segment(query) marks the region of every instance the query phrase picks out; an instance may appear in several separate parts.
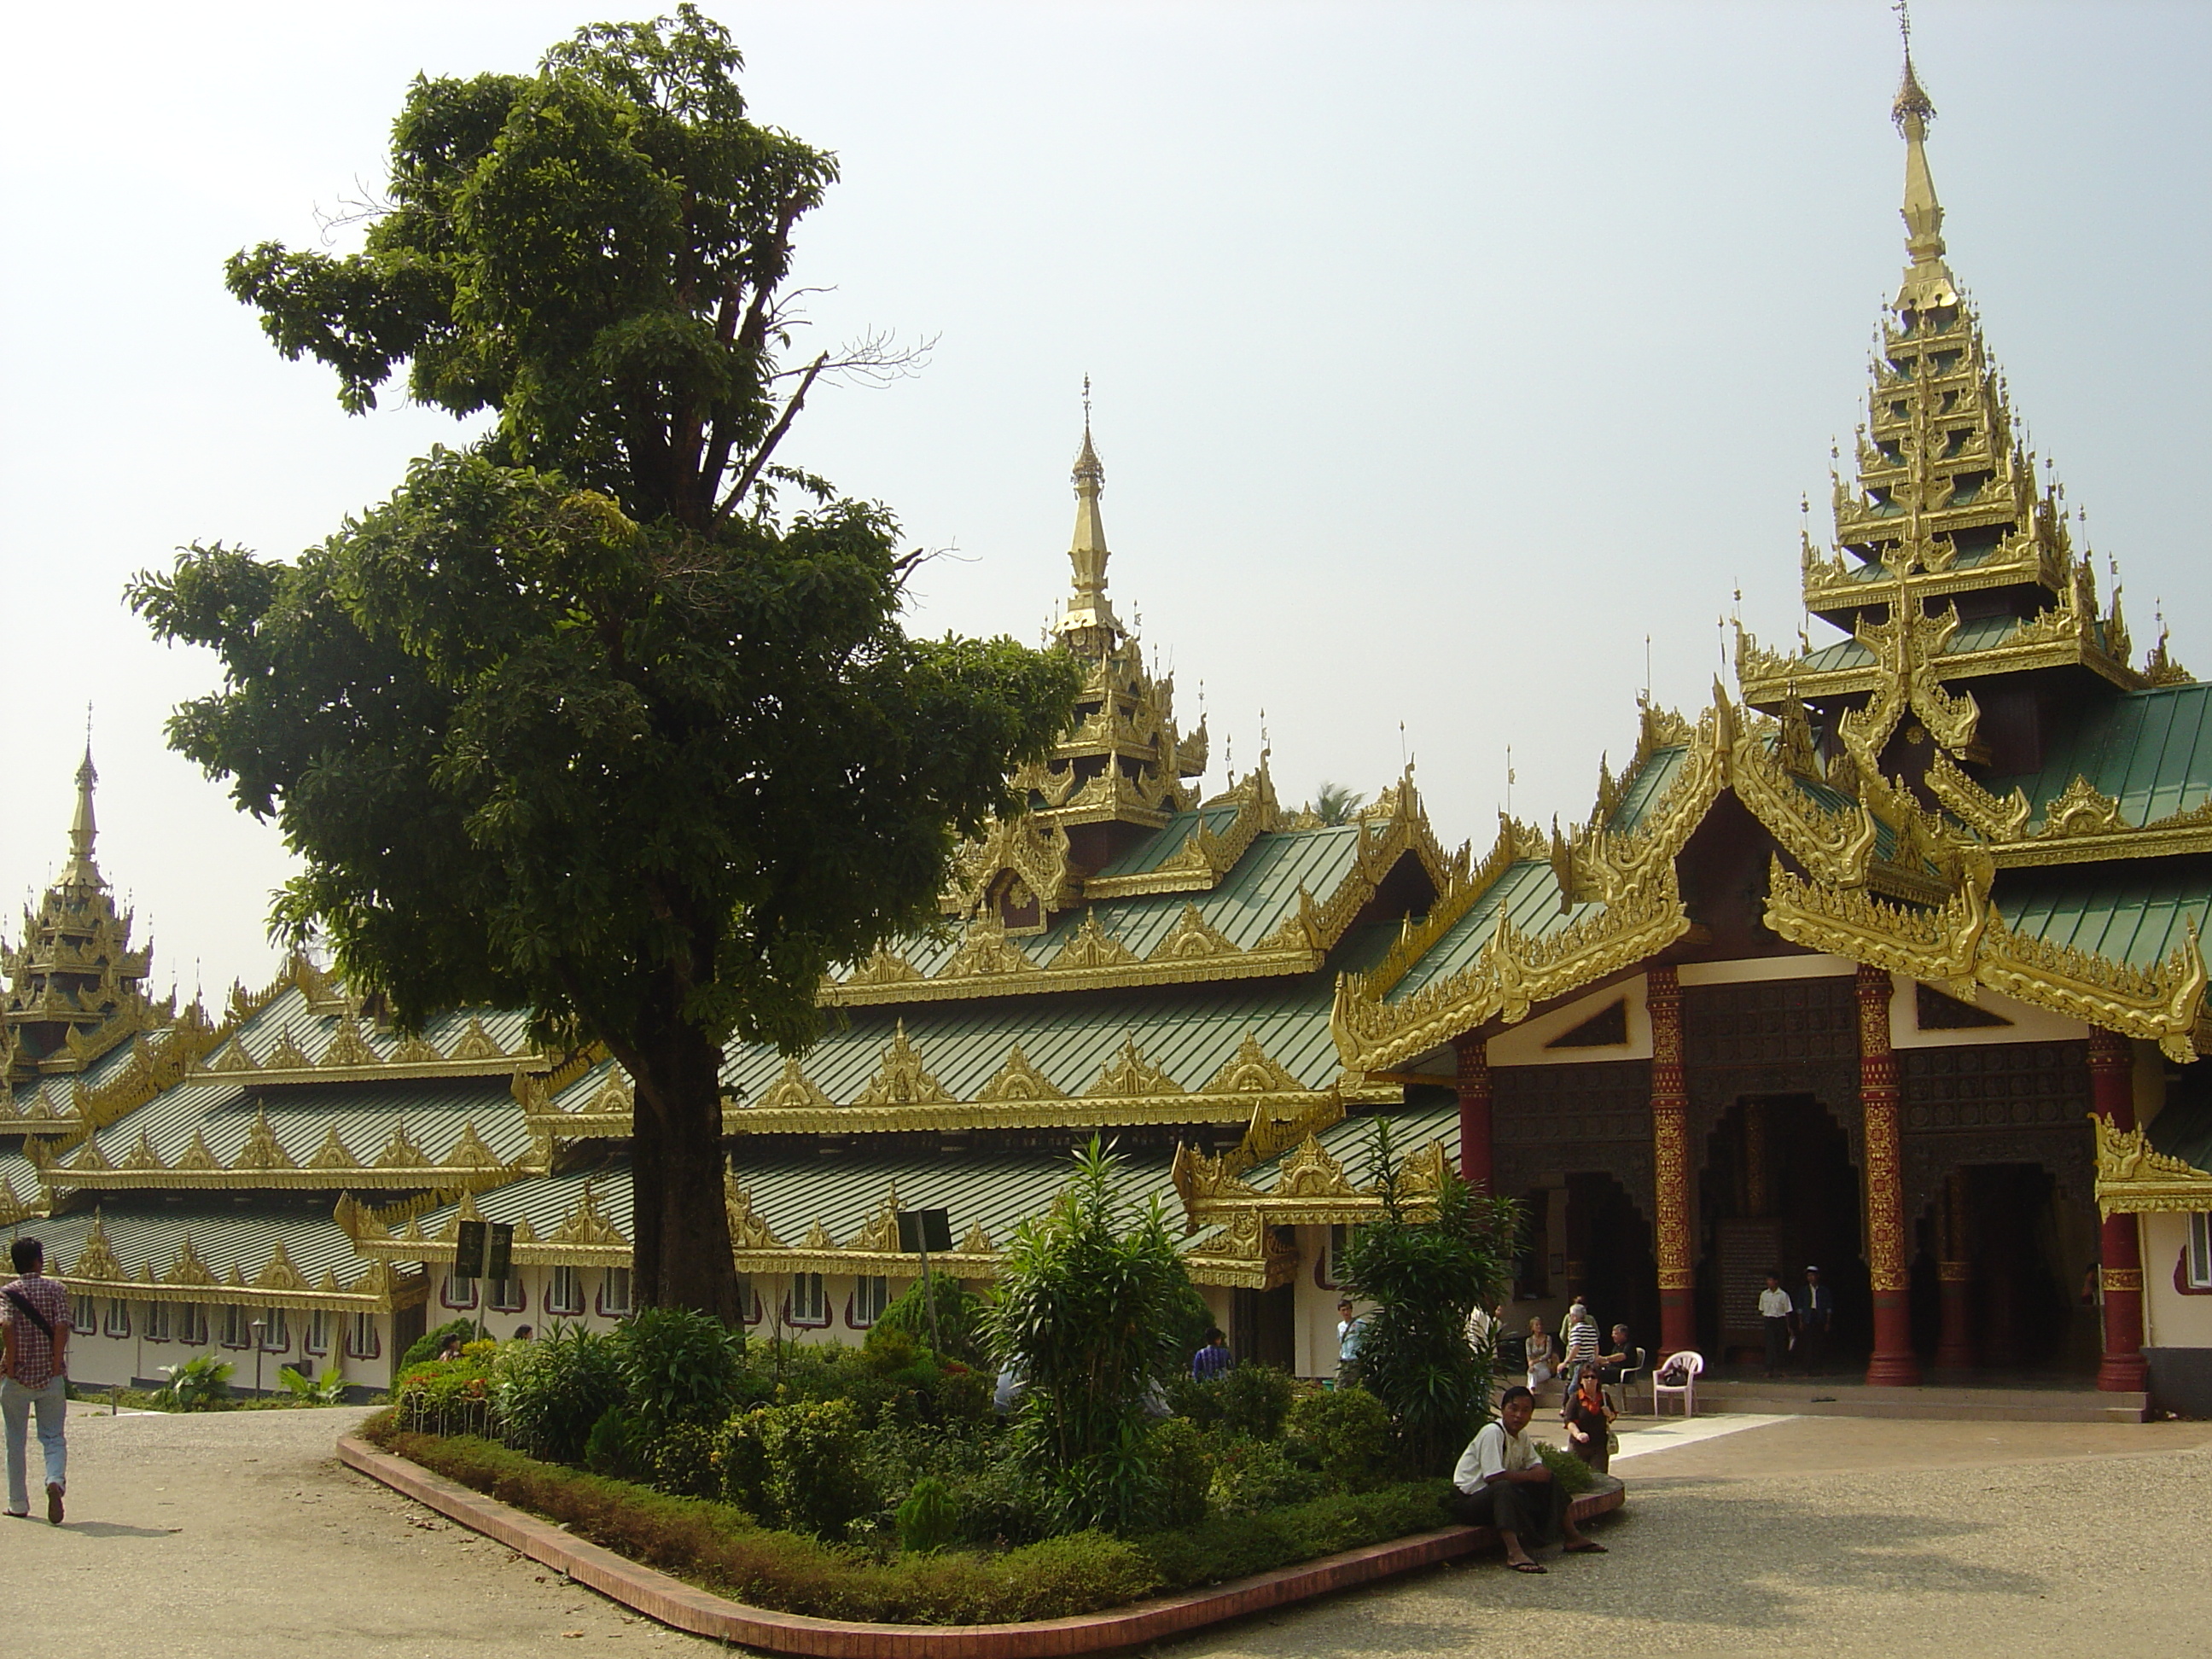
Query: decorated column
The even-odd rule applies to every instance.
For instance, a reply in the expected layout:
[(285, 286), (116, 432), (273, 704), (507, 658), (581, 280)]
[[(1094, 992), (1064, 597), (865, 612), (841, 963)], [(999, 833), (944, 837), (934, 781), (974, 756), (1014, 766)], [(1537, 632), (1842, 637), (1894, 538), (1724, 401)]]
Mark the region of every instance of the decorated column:
[[(2100, 1231), (2100, 1279), (2102, 1293), (2104, 1352), (2097, 1381), (2100, 1390), (2139, 1393), (2147, 1388), (2147, 1364), (2143, 1356), (2142, 1278), (2137, 1218), (2133, 1213), (2123, 1212), (2105, 1217)], [(2088, 1043), (2093, 1110), (2123, 1132), (2136, 1127), (2133, 1097), (2133, 1048), (2128, 1039), (2116, 1033), (2092, 1026)]]
[(1891, 977), (1887, 971), (1863, 964), (1857, 969), (1867, 1251), (1873, 1303), (1873, 1351), (1866, 1376), (1868, 1385), (1912, 1386), (1922, 1382), (1911, 1340), (1908, 1260), (1905, 1243), (1902, 1194), (1899, 1074), (1890, 1035)]
[(1688, 1165), (1687, 1097), (1684, 1064), (1680, 989), (1674, 968), (1655, 968), (1648, 975), (1647, 1004), (1652, 1032), (1651, 1091), (1656, 1247), (1662, 1324), (1660, 1349), (1662, 1356), (1695, 1346), (1694, 1273), (1687, 1196)]
[(1457, 1069), (1456, 1084), (1460, 1123), (1460, 1174), (1470, 1185), (1487, 1193), (1492, 1190), (1493, 1170), (1492, 1094), (1486, 1040), (1478, 1036), (1465, 1036), (1455, 1041)]
[(1972, 1334), (1972, 1264), (1966, 1248), (1969, 1232), (1966, 1172), (1954, 1169), (1947, 1177), (1942, 1207), (1937, 1268), (1941, 1304), (1941, 1333), (1933, 1365), (1939, 1370), (1965, 1370), (1974, 1364)]

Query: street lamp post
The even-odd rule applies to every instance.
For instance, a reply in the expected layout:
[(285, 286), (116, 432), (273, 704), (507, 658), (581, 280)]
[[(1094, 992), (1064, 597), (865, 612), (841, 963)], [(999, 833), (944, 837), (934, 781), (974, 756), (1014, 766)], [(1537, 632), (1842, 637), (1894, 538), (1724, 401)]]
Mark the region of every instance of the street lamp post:
[(254, 1340), (256, 1357), (255, 1393), (258, 1398), (262, 1393), (263, 1374), (263, 1358), (267, 1323), (266, 1319), (257, 1319), (252, 1322), (251, 1328)]

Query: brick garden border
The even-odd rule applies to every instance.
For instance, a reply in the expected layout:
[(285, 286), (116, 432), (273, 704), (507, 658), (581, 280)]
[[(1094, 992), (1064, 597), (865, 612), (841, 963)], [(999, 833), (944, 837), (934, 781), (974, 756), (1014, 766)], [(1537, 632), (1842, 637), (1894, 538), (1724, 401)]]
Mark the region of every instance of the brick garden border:
[[(1149, 1599), (1100, 1613), (1058, 1620), (964, 1626), (920, 1626), (825, 1620), (750, 1607), (696, 1588), (348, 1435), (337, 1441), (337, 1455), (350, 1468), (658, 1621), (692, 1633), (774, 1652), (827, 1659), (1034, 1659), (1122, 1649), (1489, 1549), (1499, 1541), (1489, 1528), (1453, 1527), (1327, 1557), (1185, 1594)], [(1572, 1500), (1577, 1522), (1622, 1506), (1626, 1489), (1617, 1481)]]

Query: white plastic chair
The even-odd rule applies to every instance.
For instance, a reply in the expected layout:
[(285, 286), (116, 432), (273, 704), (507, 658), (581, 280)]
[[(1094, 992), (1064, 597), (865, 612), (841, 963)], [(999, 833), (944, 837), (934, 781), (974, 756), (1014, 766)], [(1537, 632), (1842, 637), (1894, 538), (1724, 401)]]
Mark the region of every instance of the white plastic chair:
[[(1669, 1395), (1678, 1396), (1682, 1400), (1684, 1417), (1695, 1415), (1695, 1383), (1704, 1367), (1703, 1357), (1693, 1350), (1681, 1350), (1668, 1357), (1652, 1376), (1652, 1415), (1659, 1416), (1662, 1398)], [(1680, 1370), (1684, 1380), (1679, 1384), (1666, 1383), (1660, 1379), (1671, 1370)]]

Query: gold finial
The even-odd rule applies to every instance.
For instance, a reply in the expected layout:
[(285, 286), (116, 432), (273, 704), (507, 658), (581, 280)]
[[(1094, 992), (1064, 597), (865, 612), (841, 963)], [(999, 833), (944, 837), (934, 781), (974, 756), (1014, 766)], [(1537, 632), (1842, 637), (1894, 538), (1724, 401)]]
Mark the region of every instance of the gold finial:
[(1946, 248), (1942, 234), (1943, 210), (1938, 200), (1924, 149), (1928, 125), (1936, 114), (1934, 103), (1918, 81), (1911, 54), (1909, 15), (1905, 0), (1897, 0), (1904, 59), (1901, 81), (1892, 107), (1893, 118), (1907, 146), (1904, 199), (1901, 212), (1908, 230), (1906, 246), (1911, 266), (1895, 301), (1899, 311), (1955, 306), (1959, 301), (1954, 281), (1942, 262)]
[(1103, 657), (1117, 647), (1124, 632), (1106, 596), (1107, 565), (1109, 556), (1098, 501), (1104, 485), (1103, 468), (1096, 453), (1091, 428), (1091, 380), (1084, 377), (1084, 435), (1072, 476), (1079, 506), (1069, 555), (1073, 574), (1073, 594), (1057, 627), (1062, 639), (1085, 655)]
[(90, 708), (88, 704), (87, 740), (82, 760), (76, 775), (77, 799), (70, 833), (71, 856), (61, 878), (64, 885), (103, 885), (93, 855), (97, 831), (94, 799), (98, 776), (93, 760), (90, 738)]
[(1902, 132), (1906, 132), (1908, 122), (1917, 120), (1922, 129), (1919, 136), (1924, 137), (1926, 124), (1937, 114), (1931, 100), (1917, 81), (1911, 54), (1911, 23), (1907, 0), (1896, 0), (1893, 8), (1899, 19), (1904, 63), (1900, 86), (1893, 104), (1893, 118)]

